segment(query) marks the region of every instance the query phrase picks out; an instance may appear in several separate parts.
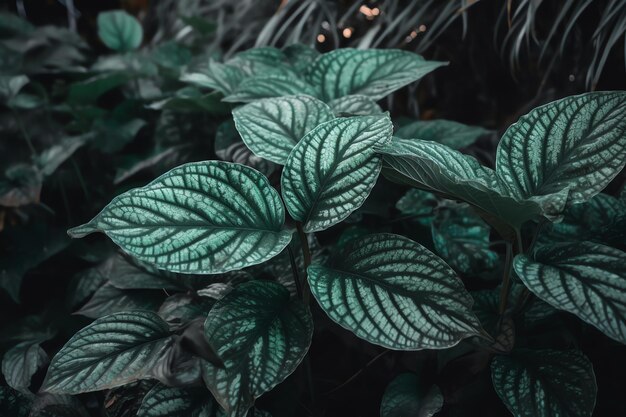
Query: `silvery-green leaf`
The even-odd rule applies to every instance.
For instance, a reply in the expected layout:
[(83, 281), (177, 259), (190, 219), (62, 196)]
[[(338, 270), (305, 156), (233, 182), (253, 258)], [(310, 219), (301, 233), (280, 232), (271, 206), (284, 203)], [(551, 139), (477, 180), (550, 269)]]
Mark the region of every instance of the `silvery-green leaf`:
[(332, 120), (334, 117), (332, 112), (326, 104), (312, 97), (304, 95), (262, 99), (238, 108), (233, 111), (235, 125), (244, 142), (256, 155), (279, 164), (284, 165), (290, 153), (299, 140), (319, 124)]
[(105, 232), (113, 241), (139, 260), (153, 264), (159, 268), (177, 272), (213, 274), (241, 268), (262, 262), (278, 254), (291, 240), (291, 232), (283, 230), (284, 210), (279, 195), (270, 185), (267, 179), (257, 171), (242, 165), (217, 161), (207, 161), (183, 165), (168, 172), (144, 187), (131, 190), (117, 197), (90, 222), (69, 231), (72, 236), (79, 237), (97, 231)]
[(275, 74), (271, 75), (264, 75), (247, 78), (240, 83), (233, 93), (225, 97), (222, 101), (235, 103), (240, 102), (249, 102), (264, 98), (285, 96), (290, 95), (303, 95), (316, 96), (315, 92), (312, 86), (294, 75)]
[(441, 120), (421, 121), (415, 121), (402, 126), (396, 131), (394, 135), (400, 138), (409, 139), (417, 139), (434, 141), (448, 146), (454, 149), (458, 149), (466, 147), (474, 143), (479, 137), (492, 132), (479, 126), (472, 126), (452, 121), (440, 119)]
[(495, 356), (491, 366), (492, 380), (496, 392), (512, 414), (517, 417), (591, 417), (595, 405), (597, 388), (592, 365), (582, 353), (574, 350), (563, 351), (549, 350), (520, 350), (508, 355)]
[(387, 387), (383, 396), (380, 411), (380, 417), (431, 417), (438, 413), (443, 406), (444, 399), (440, 390), (436, 385), (429, 388), (420, 383), (418, 376), (411, 373), (405, 373), (398, 376), (391, 381)]
[[(568, 191), (566, 202), (572, 204), (584, 202), (600, 192), (625, 166), (626, 158), (626, 92), (596, 92), (564, 98), (537, 108), (521, 118), (506, 131), (499, 144), (496, 159), (496, 173), (509, 190), (509, 194), (519, 199), (537, 198)], [(559, 215), (563, 208), (547, 206), (545, 210), (547, 215)]]
[(236, 56), (226, 62), (226, 64), (239, 68), (245, 73), (249, 75), (255, 76), (271, 74), (285, 74), (290, 75), (294, 73), (289, 67), (287, 56), (283, 51), (274, 47), (258, 47), (245, 50), (236, 54)]
[(341, 221), (362, 205), (374, 186), (381, 168), (381, 159), (374, 151), (374, 147), (385, 144), (391, 137), (392, 126), (388, 114), (377, 116), (362, 116), (347, 118), (338, 118), (318, 126), (298, 142), (287, 160), (281, 179), (283, 197), (287, 208), (292, 217), (303, 224), (305, 232), (313, 232), (323, 230)]
[(223, 412), (207, 390), (200, 387), (169, 387), (159, 383), (150, 390), (143, 399), (136, 417), (214, 417), (223, 416)]
[(328, 104), (336, 116), (347, 116), (370, 115), (382, 113), (382, 109), (380, 107), (375, 101), (368, 97), (363, 95), (350, 95), (331, 100)]
[(425, 226), (429, 226), (433, 218), (433, 210), (437, 204), (437, 199), (432, 193), (417, 189), (410, 189), (396, 204), (396, 208), (404, 215), (414, 217), (417, 221), (419, 223)]
[(495, 268), (499, 259), (498, 254), (490, 249), (490, 228), (479, 216), (475, 214), (469, 206), (450, 203), (445, 206), (437, 208), (431, 225), (432, 239), (437, 253), (451, 266), (456, 270), (465, 274), (477, 273)]
[(228, 95), (233, 93), (246, 76), (246, 75), (241, 69), (234, 66), (224, 64), (211, 60), (206, 69), (196, 72), (190, 72), (183, 75), (180, 80), (201, 87), (210, 88), (220, 92), (224, 95)]
[(278, 169), (278, 165), (268, 160), (254, 154), (245, 144), (241, 139), (232, 120), (227, 120), (219, 125), (215, 135), (215, 141), (214, 145), (216, 155), (224, 161), (233, 162), (249, 166), (259, 171), (268, 177)]
[(418, 54), (405, 51), (390, 49), (379, 49), (360, 50), (349, 48), (343, 48), (326, 53), (317, 58), (307, 73), (307, 77), (310, 83), (316, 87), (319, 97), (326, 101), (349, 95), (364, 95), (377, 100), (408, 84), (418, 80), (436, 68), (446, 65), (446, 63), (434, 61), (427, 61)]
[(117, 288), (109, 283), (107, 283), (96, 290), (88, 302), (75, 313), (94, 319), (118, 312), (138, 310), (156, 311), (166, 296), (162, 290), (122, 290)]
[(48, 361), (48, 357), (45, 351), (40, 347), (39, 343), (35, 343), (28, 341), (17, 344), (5, 353), (2, 359), (2, 373), (7, 384), (15, 390), (25, 393), (30, 393), (29, 388), (32, 376), (36, 373), (39, 368), (45, 365)]
[(304, 357), (310, 345), (313, 329), (312, 317), (307, 306), (297, 299), (291, 298), (288, 291), (279, 284), (267, 281), (252, 281), (238, 286), (217, 302), (209, 314), (205, 324), (205, 334), (211, 346), (224, 362), (224, 369), (219, 369), (207, 363), (203, 368), (203, 378), (216, 399), (225, 410), (228, 417), (243, 417), (259, 396), (270, 390), (293, 372)]
[(310, 65), (320, 56), (320, 53), (315, 49), (307, 45), (298, 43), (287, 46), (283, 50), (283, 52), (289, 62), (296, 72), (301, 73), (305, 72)]
[(144, 378), (149, 374), (152, 365), (156, 363), (171, 343), (168, 325), (154, 312), (139, 312), (113, 314), (99, 319), (76, 333), (53, 358), (42, 388), (44, 392), (75, 394), (113, 388)]
[(0, 415), (9, 417), (29, 417), (32, 402), (31, 398), (6, 386), (0, 386)]
[(532, 258), (526, 255), (517, 255), (514, 261), (514, 268), (520, 278), (529, 289), (540, 298), (556, 308), (573, 313), (586, 322), (596, 327), (608, 336), (626, 344), (626, 254), (620, 250), (592, 242), (575, 242), (540, 246), (534, 253)]
[(115, 10), (113, 11), (103, 12), (99, 13), (97, 18), (98, 30), (98, 35), (100, 39), (107, 47), (118, 52), (125, 52), (130, 51), (139, 47), (143, 38), (143, 30), (141, 25), (136, 18), (122, 10)]
[(307, 269), (311, 291), (324, 311), (336, 322), (365, 340), (392, 349), (404, 350), (439, 349), (453, 346), (466, 337), (477, 335), (481, 330), (478, 320), (471, 310), (472, 299), (454, 272), (446, 263), (422, 246), (402, 236), (390, 234), (374, 234), (352, 241), (327, 265), (314, 264)]

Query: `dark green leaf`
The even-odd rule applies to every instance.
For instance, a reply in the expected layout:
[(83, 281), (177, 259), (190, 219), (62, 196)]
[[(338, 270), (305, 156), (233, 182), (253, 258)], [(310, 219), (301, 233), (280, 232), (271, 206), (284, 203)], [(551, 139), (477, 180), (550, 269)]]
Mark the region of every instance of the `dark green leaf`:
[(207, 390), (204, 388), (189, 388), (169, 387), (161, 384), (157, 384), (149, 391), (143, 399), (141, 406), (136, 417), (214, 417), (223, 416), (223, 412)]
[(138, 310), (156, 311), (165, 297), (165, 292), (157, 290), (121, 290), (108, 283), (95, 290), (94, 294), (84, 306), (75, 313), (94, 319), (119, 312)]
[(0, 206), (9, 207), (18, 207), (39, 202), (40, 195), (42, 184), (42, 178), (41, 173), (37, 168), (27, 164), (18, 164), (8, 167), (4, 174), (4, 178), (0, 178)]
[(254, 76), (264, 76), (269, 74), (276, 75), (295, 75), (293, 71), (289, 68), (287, 57), (283, 51), (274, 47), (257, 47), (239, 52), (231, 59), (226, 62), (226, 64), (240, 68), (246, 74)]
[(190, 321), (199, 317), (206, 317), (216, 301), (211, 298), (194, 294), (176, 294), (167, 298), (159, 308), (158, 313), (170, 326), (171, 328), (176, 329), (181, 327)]
[(228, 95), (233, 93), (246, 76), (242, 70), (234, 66), (219, 63), (215, 61), (211, 60), (205, 70), (185, 74), (181, 77), (181, 81), (193, 84), (198, 86), (212, 89), (218, 91), (224, 95)]
[(293, 75), (276, 74), (272, 75), (256, 76), (244, 80), (239, 84), (233, 93), (225, 97), (222, 101), (235, 103), (240, 102), (249, 102), (264, 98), (277, 97), (291, 95), (303, 95), (316, 96), (315, 91), (311, 85)]
[(299, 44), (293, 44), (288, 46), (283, 49), (283, 53), (296, 72), (300, 73), (304, 73), (307, 69), (320, 55), (318, 51), (310, 46), (298, 43)]
[(100, 39), (106, 46), (115, 51), (120, 52), (125, 52), (130, 51), (139, 47), (143, 38), (143, 30), (141, 24), (132, 16), (122, 10), (114, 10), (116, 11), (103, 12), (99, 13), (97, 18), (98, 28), (98, 35)]
[(27, 396), (8, 387), (4, 386), (0, 386), (0, 415), (10, 417), (29, 417), (31, 406), (31, 399)]
[(474, 143), (479, 137), (492, 132), (481, 127), (465, 125), (457, 122), (440, 119), (442, 120), (420, 121), (415, 121), (404, 125), (395, 132), (395, 136), (406, 139), (417, 139), (434, 141), (448, 146), (454, 149), (458, 149), (466, 147)]
[(410, 216), (415, 218), (417, 222), (425, 226), (430, 226), (433, 216), (433, 210), (437, 204), (437, 198), (431, 193), (417, 189), (411, 189), (396, 203), (396, 207), (400, 212), (406, 216)]
[(2, 361), (2, 373), (7, 384), (15, 390), (28, 394), (32, 376), (37, 372), (37, 370), (46, 364), (48, 360), (48, 356), (38, 343), (27, 342), (23, 342), (14, 346), (4, 354)]
[(218, 157), (223, 160), (249, 166), (259, 171), (268, 177), (278, 169), (278, 165), (272, 162), (254, 154), (245, 144), (241, 139), (232, 120), (228, 120), (220, 124), (215, 135), (215, 152)]
[(364, 95), (350, 95), (331, 100), (328, 104), (336, 116), (347, 116), (370, 115), (382, 113), (382, 109), (380, 107), (375, 101)]
[(444, 400), (442, 393), (436, 385), (429, 388), (423, 387), (419, 380), (417, 375), (410, 373), (404, 373), (393, 379), (386, 389), (382, 399), (380, 414), (381, 417), (432, 417), (441, 410)]

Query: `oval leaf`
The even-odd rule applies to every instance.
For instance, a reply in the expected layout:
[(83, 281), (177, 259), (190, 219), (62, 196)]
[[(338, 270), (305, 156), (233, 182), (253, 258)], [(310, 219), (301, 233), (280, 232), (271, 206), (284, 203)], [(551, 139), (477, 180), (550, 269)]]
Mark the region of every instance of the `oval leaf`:
[(292, 217), (303, 224), (305, 232), (313, 232), (323, 230), (341, 221), (362, 205), (374, 186), (381, 168), (381, 161), (372, 148), (385, 144), (391, 137), (392, 125), (388, 115), (379, 115), (335, 119), (317, 127), (306, 135), (294, 148), (285, 165), (281, 180), (283, 197), (288, 210)]
[(235, 125), (245, 144), (257, 155), (276, 163), (284, 165), (290, 153), (299, 140), (319, 124), (332, 120), (334, 116), (329, 107), (324, 103), (312, 97), (301, 95), (263, 99), (238, 108), (233, 111)]
[(524, 283), (534, 294), (554, 307), (575, 314), (584, 321), (596, 327), (608, 336), (626, 344), (626, 254), (620, 250), (592, 242), (577, 242), (538, 247), (532, 259), (525, 255), (518, 255), (513, 262), (515, 270)]
[(70, 230), (70, 236), (79, 237), (101, 230), (126, 251), (140, 260), (153, 264), (160, 268), (176, 272), (214, 274), (242, 268), (262, 262), (278, 254), (290, 241), (292, 233), (281, 229), (284, 221), (284, 211), (280, 197), (263, 175), (251, 168), (242, 165), (217, 161), (208, 161), (188, 164), (175, 168), (144, 187), (131, 190), (117, 197), (87, 224)]
[(207, 339), (224, 363), (224, 369), (219, 369), (207, 363), (203, 370), (203, 376), (207, 385), (224, 409), (229, 417), (243, 417), (256, 399), (289, 376), (303, 359), (310, 345), (313, 329), (312, 317), (307, 307), (296, 299), (290, 299), (289, 291), (279, 284), (267, 281), (253, 281), (238, 286), (217, 302), (209, 314), (205, 324), (205, 332)]
[(105, 12), (99, 13), (97, 18), (98, 30), (98, 35), (100, 39), (106, 46), (115, 51), (120, 52), (125, 52), (133, 50), (139, 47), (142, 41), (143, 35), (143, 30), (141, 25), (136, 18), (121, 10)]
[(496, 392), (513, 415), (519, 417), (591, 417), (594, 408), (597, 389), (592, 365), (586, 357), (578, 351), (530, 350), (519, 350), (508, 356), (497, 356), (493, 361), (491, 367), (493, 384)]
[(150, 390), (143, 399), (140, 407), (137, 413), (137, 417), (202, 417), (221, 416), (223, 413), (206, 388), (191, 387), (187, 388), (177, 387), (169, 387), (159, 383)]
[(138, 312), (112, 314), (95, 321), (75, 334), (56, 355), (51, 362), (42, 390), (47, 392), (73, 394), (108, 389), (126, 384), (148, 376), (152, 365), (156, 363), (171, 343), (168, 326), (156, 313), (136, 311)]
[(351, 241), (329, 266), (313, 265), (308, 268), (309, 281), (311, 290), (321, 307), (334, 321), (367, 341), (392, 349), (404, 350), (439, 349), (453, 346), (466, 337), (476, 335), (481, 331), (479, 321), (471, 311), (472, 298), (465, 290), (462, 283), (448, 265), (421, 245), (402, 236), (390, 234), (378, 234)]
[(404, 373), (395, 378), (387, 387), (383, 396), (381, 405), (380, 414), (381, 417), (431, 417), (441, 410), (444, 400), (443, 396), (440, 390), (436, 385), (427, 390), (420, 383), (417, 375), (409, 373)]
[(38, 343), (28, 341), (17, 344), (6, 352), (2, 359), (2, 373), (7, 384), (15, 390), (28, 394), (32, 376), (37, 372), (37, 370), (48, 362), (48, 356)]

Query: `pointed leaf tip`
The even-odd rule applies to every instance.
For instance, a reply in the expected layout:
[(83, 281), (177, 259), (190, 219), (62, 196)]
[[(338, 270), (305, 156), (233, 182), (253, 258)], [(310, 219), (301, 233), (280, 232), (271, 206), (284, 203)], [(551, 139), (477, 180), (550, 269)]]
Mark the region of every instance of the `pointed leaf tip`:
[(92, 233), (98, 232), (100, 230), (94, 226), (90, 223), (88, 223), (69, 229), (66, 233), (72, 238), (81, 238), (86, 236)]

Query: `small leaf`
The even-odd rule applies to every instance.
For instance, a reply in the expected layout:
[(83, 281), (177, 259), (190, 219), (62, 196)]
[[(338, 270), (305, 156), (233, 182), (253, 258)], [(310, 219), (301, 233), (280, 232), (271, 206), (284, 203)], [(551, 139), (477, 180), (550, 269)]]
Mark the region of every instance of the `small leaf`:
[(544, 350), (520, 350), (506, 356), (496, 356), (491, 366), (493, 384), (497, 393), (512, 414), (519, 417), (591, 417), (595, 405), (597, 388), (592, 365), (582, 353), (572, 350), (566, 351)]
[(292, 217), (303, 224), (306, 232), (322, 231), (341, 221), (362, 205), (374, 186), (381, 168), (381, 161), (374, 151), (374, 146), (385, 144), (391, 137), (392, 126), (388, 115), (339, 118), (318, 126), (298, 142), (287, 160), (281, 179), (283, 197), (288, 210)]
[(233, 93), (225, 97), (223, 101), (232, 103), (243, 102), (249, 102), (265, 98), (293, 95), (304, 95), (315, 96), (315, 92), (312, 86), (297, 77), (292, 75), (275, 74), (273, 75), (255, 76), (244, 80), (239, 84)]
[(149, 375), (150, 368), (167, 349), (171, 341), (167, 324), (153, 312), (139, 312), (113, 314), (99, 319), (76, 333), (54, 357), (49, 368), (42, 388), (44, 392), (75, 394), (113, 388), (144, 378)]
[(286, 96), (259, 100), (238, 108), (233, 111), (235, 125), (247, 147), (259, 156), (279, 164), (284, 165), (290, 153), (299, 140), (319, 124), (332, 120), (334, 116), (329, 107), (324, 103), (310, 96)]
[(328, 104), (336, 116), (347, 116), (368, 115), (372, 115), (382, 113), (382, 110), (378, 104), (367, 96), (361, 95), (349, 95), (332, 100)]
[(620, 250), (592, 242), (577, 242), (540, 246), (535, 252), (532, 259), (526, 255), (517, 255), (514, 261), (514, 268), (520, 278), (533, 293), (553, 307), (573, 313), (586, 322), (596, 327), (608, 336), (626, 344), (626, 254)]
[(438, 413), (443, 406), (444, 399), (440, 390), (437, 386), (433, 386), (428, 389), (421, 385), (417, 375), (410, 373), (404, 373), (393, 379), (386, 389), (382, 399), (380, 413), (380, 417), (431, 417)]
[(455, 149), (463, 148), (472, 145), (478, 138), (491, 132), (491, 131), (478, 126), (471, 126), (452, 121), (440, 119), (442, 120), (420, 121), (415, 121), (404, 125), (395, 132), (395, 136), (406, 139), (417, 139), (433, 141), (440, 143)]
[(33, 343), (28, 341), (17, 344), (6, 352), (2, 360), (2, 373), (7, 384), (14, 389), (26, 394), (30, 393), (29, 388), (32, 376), (43, 366), (48, 362), (48, 357), (45, 351), (40, 347), (39, 343)]
[(476, 335), (481, 331), (477, 317), (471, 311), (472, 299), (452, 269), (439, 258), (417, 243), (398, 235), (388, 234), (375, 234), (354, 240), (326, 266), (312, 265), (308, 270), (311, 291), (324, 311), (337, 323), (369, 342), (393, 349), (404, 350), (439, 349), (453, 346), (466, 337)]
[(75, 313), (94, 319), (118, 312), (138, 310), (156, 311), (165, 297), (164, 291), (155, 290), (121, 290), (108, 283), (95, 290), (94, 294), (84, 306)]
[(143, 36), (143, 30), (141, 25), (136, 18), (121, 10), (105, 12), (99, 13), (97, 18), (98, 30), (98, 35), (100, 39), (106, 46), (115, 51), (120, 52), (127, 52), (138, 48), (142, 42)]
[(143, 399), (136, 417), (215, 417), (224, 415), (217, 404), (205, 388), (191, 387), (187, 388), (177, 387), (169, 387), (161, 384), (157, 384), (149, 391)]
[[(598, 193), (623, 169), (626, 162), (626, 92), (595, 92), (565, 98), (537, 108), (521, 118), (506, 131), (499, 144), (496, 159), (496, 174), (506, 185), (511, 196), (520, 199), (535, 199), (568, 191), (567, 204), (574, 204), (586, 201)], [(563, 204), (555, 207), (545, 206), (547, 216), (558, 216), (563, 208)]]
[(362, 50), (343, 48), (326, 53), (319, 57), (312, 65), (307, 73), (307, 78), (317, 89), (319, 97), (326, 101), (349, 95), (364, 95), (376, 100), (381, 99), (396, 90), (421, 78), (433, 70), (447, 64), (442, 62), (424, 60), (420, 55), (405, 51), (391, 49), (379, 50), (372, 49)]
[(181, 81), (193, 84), (198, 86), (212, 89), (218, 91), (224, 95), (228, 95), (233, 93), (246, 76), (242, 70), (233, 66), (224, 64), (211, 60), (208, 65), (207, 69), (197, 72), (192, 72), (185, 74), (181, 77)]
[(396, 204), (396, 208), (403, 214), (407, 216), (415, 217), (418, 223), (424, 226), (430, 226), (434, 215), (433, 210), (437, 204), (437, 198), (431, 193), (417, 189), (410, 189)]
[(259, 396), (270, 390), (293, 372), (304, 357), (311, 342), (313, 327), (312, 317), (307, 307), (296, 299), (290, 299), (289, 292), (279, 284), (266, 281), (252, 281), (238, 286), (217, 302), (209, 314), (205, 324), (205, 333), (208, 341), (223, 361), (225, 368), (219, 369), (207, 363), (203, 369), (204, 380), (229, 417), (243, 417)]
[(183, 165), (168, 172), (144, 187), (129, 191), (117, 197), (91, 221), (68, 232), (72, 237), (81, 237), (96, 231), (102, 231), (126, 251), (140, 260), (173, 272), (215, 274), (260, 263), (278, 254), (291, 240), (291, 232), (282, 229), (284, 218), (284, 210), (279, 196), (265, 177), (251, 168), (236, 164), (217, 161), (207, 161)]

